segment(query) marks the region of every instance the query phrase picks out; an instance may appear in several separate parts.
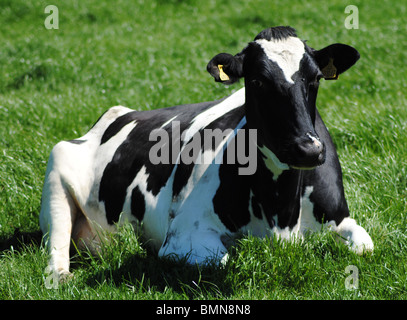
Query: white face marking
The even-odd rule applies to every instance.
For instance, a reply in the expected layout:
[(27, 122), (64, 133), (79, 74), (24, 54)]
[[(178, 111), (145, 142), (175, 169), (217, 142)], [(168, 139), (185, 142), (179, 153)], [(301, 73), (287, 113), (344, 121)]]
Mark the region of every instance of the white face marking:
[(295, 37), (289, 37), (283, 40), (279, 40), (271, 39), (273, 40), (260, 39), (255, 41), (263, 48), (268, 58), (274, 62), (280, 67), (283, 72), (285, 77), (288, 82), (293, 83), (292, 77), (294, 73), (298, 71), (300, 66), (300, 62), (305, 52), (305, 47), (303, 42), (299, 38)]

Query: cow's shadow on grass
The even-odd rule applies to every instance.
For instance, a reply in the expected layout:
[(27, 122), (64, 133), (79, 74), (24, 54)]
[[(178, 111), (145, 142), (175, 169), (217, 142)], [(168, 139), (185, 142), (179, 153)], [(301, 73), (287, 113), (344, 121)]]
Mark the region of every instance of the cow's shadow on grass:
[[(119, 263), (116, 261), (110, 264), (109, 257), (103, 254), (99, 256), (83, 250), (78, 250), (71, 245), (71, 262), (70, 271), (74, 274), (81, 269), (85, 269), (85, 284), (95, 288), (105, 282), (119, 287), (125, 285), (128, 289), (140, 294), (153, 292), (164, 293), (169, 290), (182, 295), (186, 298), (221, 298), (231, 293), (231, 286), (225, 281), (228, 271), (228, 265), (221, 267), (212, 263), (206, 266), (190, 265), (183, 259), (177, 259), (173, 257), (165, 258), (159, 258), (156, 252), (144, 248), (142, 252), (128, 256)], [(11, 249), (15, 252), (20, 252), (30, 246), (39, 247), (43, 244), (42, 234), (40, 230), (32, 232), (22, 232), (17, 228), (12, 236), (0, 238), (0, 253)]]
[[(170, 298), (174, 296), (189, 298), (220, 298), (231, 293), (231, 286), (227, 284), (228, 264), (221, 267), (217, 264), (211, 263), (205, 266), (191, 265), (186, 262), (187, 258), (180, 258), (173, 256), (166, 258), (159, 258), (156, 250), (150, 250), (149, 241), (144, 239), (140, 230), (128, 224), (118, 227), (118, 232), (113, 235), (108, 235), (106, 242), (102, 241), (99, 252), (95, 254), (81, 250), (74, 250), (71, 254), (71, 270), (75, 275), (75, 269), (81, 269), (80, 273), (85, 276), (85, 284), (96, 288), (103, 283), (120, 287), (125, 286), (136, 293), (141, 295), (145, 294), (150, 295), (155, 292), (160, 295), (162, 293)], [(234, 250), (230, 250), (233, 255)]]
[(111, 268), (101, 268), (97, 271), (90, 272), (86, 280), (86, 284), (95, 287), (106, 281), (107, 283), (116, 285), (117, 287), (125, 285), (135, 293), (144, 294), (150, 294), (153, 292), (165, 293), (172, 290), (172, 292), (180, 294), (186, 298), (222, 298), (231, 294), (231, 287), (227, 283), (226, 278), (228, 266), (219, 266), (214, 264), (210, 264), (205, 266), (191, 265), (186, 263), (185, 259), (170, 258), (158, 258), (156, 252), (147, 250), (147, 253), (142, 255), (135, 255), (122, 262), (120, 266)]
[(22, 250), (26, 247), (30, 245), (36, 246), (40, 246), (42, 239), (42, 233), (40, 230), (31, 232), (22, 232), (17, 228), (12, 236), (0, 238), (0, 252), (12, 249), (18, 252)]

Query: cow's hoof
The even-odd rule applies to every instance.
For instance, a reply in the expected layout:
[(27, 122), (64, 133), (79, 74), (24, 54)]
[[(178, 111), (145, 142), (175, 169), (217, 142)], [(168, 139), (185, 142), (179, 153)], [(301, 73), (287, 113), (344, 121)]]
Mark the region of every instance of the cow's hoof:
[(349, 246), (350, 249), (359, 255), (363, 255), (365, 253), (369, 252), (373, 252), (374, 248), (373, 242), (371, 238), (364, 228), (358, 225), (354, 219), (349, 218), (345, 218), (342, 223), (338, 225), (337, 231), (340, 237), (340, 240)]
[(62, 284), (69, 282), (72, 278), (73, 280), (73, 274), (70, 272), (66, 270), (60, 270), (62, 271), (58, 271), (58, 281), (61, 285)]
[(374, 245), (372, 240), (368, 233), (366, 232), (364, 228), (358, 226), (358, 230), (354, 236), (349, 240), (349, 243), (350, 249), (359, 255), (363, 255), (365, 253), (372, 253), (374, 249)]

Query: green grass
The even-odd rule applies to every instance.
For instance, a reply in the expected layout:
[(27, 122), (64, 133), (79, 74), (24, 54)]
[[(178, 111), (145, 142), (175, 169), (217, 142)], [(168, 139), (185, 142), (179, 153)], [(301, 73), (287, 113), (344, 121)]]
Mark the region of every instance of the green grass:
[[(111, 1), (52, 1), (59, 9), (59, 30), (47, 30), (44, 26), (46, 1), (0, 0), (0, 236), (3, 246), (0, 256), (0, 299), (407, 299), (407, 238), (406, 234), (407, 200), (407, 81), (406, 3), (399, 1), (352, 1), (359, 9), (359, 29), (349, 30), (344, 27), (346, 1), (336, 0), (322, 3), (317, 1), (274, 2), (262, 0), (204, 1), (191, 0)], [(100, 256), (94, 258), (86, 252), (77, 253), (71, 261), (75, 278), (55, 289), (45, 288), (47, 254), (42, 245), (29, 243), (27, 235), (37, 232), (41, 193), (47, 159), (52, 148), (58, 141), (72, 139), (84, 134), (102, 113), (111, 106), (120, 104), (140, 110), (218, 99), (239, 88), (243, 83), (228, 87), (215, 83), (205, 70), (207, 62), (218, 52), (238, 53), (260, 30), (273, 25), (292, 25), (308, 44), (317, 49), (338, 41), (355, 46), (361, 54), (361, 60), (337, 81), (322, 82), (319, 93), (318, 106), (337, 147), (343, 169), (345, 189), (351, 213), (373, 238), (376, 250), (373, 255), (357, 256), (335, 242), (329, 232), (311, 235), (305, 243), (287, 243), (249, 237), (241, 239), (224, 269), (189, 267), (184, 264), (161, 260), (144, 248), (129, 226), (124, 226), (111, 242), (103, 245)], [(345, 268), (349, 265), (357, 266), (359, 273), (359, 289), (350, 291), (345, 288)], [(24, 245), (11, 241), (16, 230), (25, 236)]]

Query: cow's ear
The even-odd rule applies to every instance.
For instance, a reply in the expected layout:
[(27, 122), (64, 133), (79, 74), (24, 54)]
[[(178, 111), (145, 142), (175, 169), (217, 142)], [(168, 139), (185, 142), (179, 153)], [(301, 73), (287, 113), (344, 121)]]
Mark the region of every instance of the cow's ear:
[(215, 81), (224, 83), (225, 84), (230, 84), (234, 83), (240, 79), (243, 75), (243, 54), (239, 54), (235, 56), (227, 53), (220, 53), (213, 58), (207, 65), (207, 71), (214, 77)]
[(322, 49), (314, 52), (315, 59), (318, 64), (321, 71), (323, 75), (326, 80), (337, 80), (339, 75), (345, 71), (355, 64), (360, 57), (359, 52), (354, 48), (350, 46), (342, 44), (336, 43), (338, 44), (333, 44)]

